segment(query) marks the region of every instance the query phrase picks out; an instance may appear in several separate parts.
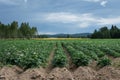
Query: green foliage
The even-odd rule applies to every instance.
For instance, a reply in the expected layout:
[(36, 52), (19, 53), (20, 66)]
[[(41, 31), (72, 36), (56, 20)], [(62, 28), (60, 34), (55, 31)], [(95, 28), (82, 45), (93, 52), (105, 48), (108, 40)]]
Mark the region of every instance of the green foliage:
[(35, 37), (35, 36), (37, 32), (37, 28), (35, 27), (31, 27), (30, 28), (29, 23), (23, 23), (19, 26), (18, 27), (18, 22), (17, 21), (13, 21), (12, 23), (7, 25), (0, 23), (0, 39), (7, 38), (30, 38)]
[(105, 57), (105, 53), (101, 52), (103, 51), (97, 50), (96, 53), (99, 58), (103, 57), (104, 55)]
[(2, 68), (4, 66), (3, 63), (0, 62), (0, 68)]
[[(50, 42), (38, 41), (40, 42), (34, 41), (26, 41), (28, 40), (22, 41), (23, 40), (19, 41), (10, 41), (6, 43), (4, 41), (4, 45), (3, 48), (1, 47), (3, 49), (0, 49), (1, 53), (0, 54), (0, 62), (4, 62), (2, 63), (6, 65), (9, 64), (16, 65), (21, 67), (25, 69), (28, 68), (43, 66), (43, 67), (46, 66), (46, 65), (50, 52), (53, 48), (54, 44)], [(8, 44), (10, 45), (7, 45)]]
[(82, 52), (75, 49), (71, 46), (68, 46), (68, 44), (64, 44), (64, 45), (70, 54), (70, 55), (72, 59), (72, 61), (77, 67), (82, 66), (87, 66), (89, 64), (90, 60), (88, 56), (87, 56)]
[(57, 43), (57, 49), (55, 51), (55, 55), (53, 61), (53, 66), (56, 67), (62, 67), (66, 66), (67, 62), (67, 58), (60, 43)]
[(100, 49), (103, 50), (106, 54), (115, 58), (120, 57), (120, 53), (117, 52), (108, 48), (103, 47), (103, 48)]
[(103, 39), (110, 38), (120, 38), (120, 37), (119, 33), (120, 35), (120, 29), (116, 26), (114, 26), (112, 25), (111, 29), (106, 28), (108, 27), (103, 27), (98, 30), (99, 31), (95, 30), (91, 37), (92, 38), (99, 38)]
[[(44, 66), (44, 65), (41, 65), (46, 62), (46, 59), (44, 58), (44, 55), (43, 56), (42, 55), (40, 55), (42, 58), (39, 57), (39, 55), (36, 55), (34, 52), (33, 54), (30, 54), (23, 57), (19, 58), (19, 62), (18, 64), (19, 66), (24, 68), (27, 69), (27, 68), (39, 67), (39, 66)], [(45, 61), (44, 60), (45, 60)]]
[(88, 57), (81, 52), (80, 51), (76, 53), (75, 52), (73, 58), (73, 62), (77, 67), (80, 66), (87, 66), (88, 65), (90, 60), (89, 59)]
[(49, 41), (45, 40), (0, 40), (0, 62), (4, 65), (8, 65), (8, 64), (12, 65), (16, 65), (21, 67), (25, 69), (27, 68), (38, 67), (40, 66), (45, 67), (47, 66), (47, 63), (49, 59), (50, 54), (56, 44), (56, 48), (54, 53), (53, 62), (53, 66), (56, 67), (64, 67), (68, 64), (67, 57), (64, 50), (62, 46), (63, 45), (67, 52), (70, 56), (72, 61), (71, 62), (78, 67), (81, 66), (87, 66), (91, 61), (95, 61), (98, 62), (98, 66), (103, 67), (111, 64), (111, 60), (107, 57), (103, 57), (105, 56), (109, 56), (114, 58), (119, 57), (120, 57), (120, 40), (116, 39), (112, 40), (102, 40), (98, 39), (100, 40), (65, 40), (60, 41), (52, 40)]
[(99, 60), (97, 65), (101, 67), (108, 66), (106, 65), (111, 65), (111, 61), (108, 57), (104, 57)]
[(56, 67), (62, 67), (66, 66), (67, 61), (66, 56), (60, 53), (57, 53), (60, 55), (55, 55), (54, 59), (53, 60), (53, 66)]

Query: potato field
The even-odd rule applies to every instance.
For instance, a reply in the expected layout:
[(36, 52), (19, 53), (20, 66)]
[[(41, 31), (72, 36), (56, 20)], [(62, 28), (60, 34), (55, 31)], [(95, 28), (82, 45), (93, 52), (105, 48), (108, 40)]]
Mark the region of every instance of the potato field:
[[(69, 40), (70, 39), (58, 40), (60, 39), (54, 40), (45, 40), (39, 39), (41, 40), (0, 40), (0, 64), (1, 68), (5, 66), (16, 66), (20, 68), (24, 71), (31, 69), (38, 68), (42, 67), (47, 73), (49, 73), (53, 70), (57, 68), (63, 69), (64, 68), (68, 70), (69, 71), (74, 72), (79, 68), (83, 67), (87, 67), (91, 68), (96, 71), (102, 69), (107, 66), (115, 66), (115, 68), (119, 68), (120, 70), (120, 63), (116, 64), (112, 62), (116, 59), (119, 59), (120, 55), (120, 40), (118, 39), (109, 39), (111, 40), (105, 39), (77, 39), (79, 40), (75, 39)], [(81, 79), (73, 78), (76, 80), (94, 80), (93, 78), (91, 79)], [(53, 79), (54, 80), (62, 80), (62, 78), (60, 79)], [(64, 80), (70, 80), (65, 78), (64, 78)], [(104, 79), (100, 79), (96, 78), (99, 80), (103, 80)], [(52, 79), (48, 79), (48, 80), (52, 80)], [(117, 80), (119, 79), (114, 79)], [(37, 78), (36, 80), (38, 80)], [(107, 80), (106, 78), (105, 80)], [(110, 78), (109, 80), (111, 80)]]

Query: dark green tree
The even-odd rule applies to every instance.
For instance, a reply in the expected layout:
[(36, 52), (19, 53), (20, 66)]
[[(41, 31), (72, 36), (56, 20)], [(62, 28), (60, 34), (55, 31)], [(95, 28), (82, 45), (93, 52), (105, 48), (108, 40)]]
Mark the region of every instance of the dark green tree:
[(5, 25), (1, 23), (0, 24), (0, 37), (2, 38), (6, 38), (6, 33), (7, 29), (6, 25)]
[(100, 28), (99, 32), (101, 32), (102, 37), (100, 38), (110, 38), (111, 36), (110, 37), (110, 32), (108, 28), (106, 26), (101, 28)]
[(18, 22), (16, 21), (14, 21), (10, 24), (6, 24), (8, 25), (2, 24), (0, 21), (0, 39), (7, 38), (31, 38), (37, 35), (37, 28), (35, 27), (31, 27), (30, 28), (29, 23), (22, 23), (20, 27), (18, 26)]
[(91, 37), (93, 38), (97, 38), (98, 34), (97, 35), (98, 32), (95, 28), (94, 32)]
[(31, 29), (29, 25), (29, 23), (22, 23), (19, 29), (20, 31), (20, 35), (21, 33), (22, 38), (30, 38), (31, 34), (30, 29)]
[(98, 30), (95, 30), (91, 37), (92, 38), (104, 38), (102, 39), (109, 38), (120, 38), (120, 29), (116, 26), (114, 26), (112, 25), (111, 29), (108, 29), (106, 26), (101, 28), (97, 31)]
[(10, 29), (11, 37), (13, 38), (17, 38), (18, 36), (18, 22), (17, 21), (13, 21), (11, 24)]
[(112, 25), (111, 29), (110, 30), (111, 38), (120, 38), (120, 29), (115, 26)]
[(0, 38), (2, 38), (2, 23), (0, 21)]
[(32, 38), (36, 36), (37, 34), (37, 28), (36, 27), (32, 27), (31, 30), (31, 36)]

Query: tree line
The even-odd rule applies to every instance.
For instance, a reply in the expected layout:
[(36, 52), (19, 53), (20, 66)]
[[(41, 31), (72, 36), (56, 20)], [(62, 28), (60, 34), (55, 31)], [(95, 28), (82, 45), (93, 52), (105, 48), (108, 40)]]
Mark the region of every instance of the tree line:
[(7, 24), (7, 25), (0, 22), (0, 39), (14, 38), (31, 38), (36, 36), (37, 32), (37, 28), (35, 27), (30, 27), (29, 23), (23, 22), (22, 22), (20, 26), (19, 26), (17, 21), (13, 21), (11, 24)]
[(107, 38), (105, 39), (110, 38), (120, 38), (120, 30), (116, 25), (112, 25), (110, 29), (109, 30), (106, 26), (99, 29), (100, 30), (95, 30), (93, 34), (92, 33), (91, 38), (101, 38), (102, 39)]

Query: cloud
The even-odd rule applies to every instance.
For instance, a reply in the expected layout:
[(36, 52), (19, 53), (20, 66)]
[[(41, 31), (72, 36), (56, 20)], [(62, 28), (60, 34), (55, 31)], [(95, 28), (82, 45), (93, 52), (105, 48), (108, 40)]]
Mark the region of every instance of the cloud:
[(87, 27), (92, 23), (96, 21), (96, 20), (93, 16), (92, 18), (92, 14), (87, 13), (83, 14), (75, 14), (69, 13), (62, 12), (58, 13), (52, 13), (44, 15), (44, 18), (43, 19), (48, 22), (57, 23), (70, 24), (75, 25), (81, 28), (86, 28)]
[(79, 24), (76, 26), (79, 26), (81, 28), (86, 28), (91, 25), (89, 24), (91, 23), (85, 22)]
[(55, 22), (68, 23), (72, 22), (76, 22), (78, 18), (76, 15), (69, 13), (59, 12), (61, 13), (53, 13), (47, 14), (44, 16), (46, 21)]
[(38, 34), (44, 34), (42, 35), (50, 34), (51, 35), (56, 34), (58, 33), (50, 32), (38, 32)]
[(43, 17), (43, 21), (51, 23), (57, 23), (66, 24), (70, 24), (80, 28), (85, 28), (95, 25), (99, 26), (97, 25), (102, 26), (116, 24), (120, 24), (120, 16), (116, 17), (102, 18), (104, 17), (94, 16), (94, 15), (89, 13), (81, 14), (77, 14), (69, 13), (62, 12), (58, 13), (50, 13), (42, 15), (45, 17)]
[(94, 2), (100, 2), (102, 0), (84, 0), (82, 1)]
[(101, 4), (101, 6), (106, 7), (106, 5), (108, 1), (103, 1), (99, 4)]
[(69, 13), (62, 12), (58, 13), (52, 13), (44, 15), (44, 20), (49, 22), (56, 23), (70, 24), (75, 24), (80, 27), (83, 28), (88, 27), (89, 24), (87, 23), (94, 21), (94, 18), (91, 17), (91, 14), (78, 14), (80, 15)]
[(100, 18), (102, 19), (98, 20), (98, 24), (100, 25), (104, 25), (115, 24), (120, 24), (120, 16), (116, 17), (110, 18)]
[(5, 4), (15, 5), (15, 2), (10, 0), (0, 0), (0, 3)]
[(29, 0), (24, 0), (25, 3), (29, 2), (27, 1)]
[(85, 1), (91, 2), (100, 3), (101, 6), (106, 7), (106, 4), (109, 2), (106, 0), (82, 0)]
[(0, 4), (11, 5), (18, 5), (22, 4), (24, 3), (22, 2), (27, 3), (28, 0), (0, 0)]

